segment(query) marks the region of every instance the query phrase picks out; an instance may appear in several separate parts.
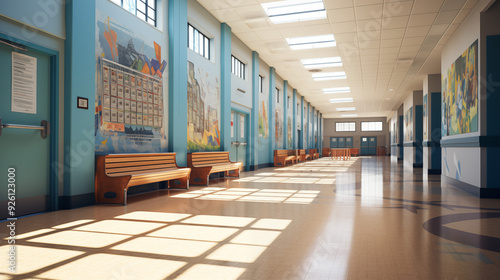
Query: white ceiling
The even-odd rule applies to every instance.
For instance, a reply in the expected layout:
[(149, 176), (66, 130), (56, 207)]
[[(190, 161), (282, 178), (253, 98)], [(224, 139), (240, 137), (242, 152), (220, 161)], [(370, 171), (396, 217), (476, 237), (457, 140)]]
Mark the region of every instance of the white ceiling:
[[(226, 22), (231, 28), (233, 33), (251, 49), (259, 53), (260, 57), (269, 65), (275, 67), (276, 72), (327, 118), (338, 118), (342, 113), (335, 111), (339, 107), (356, 107), (358, 116), (365, 117), (388, 116), (399, 107), (412, 90), (422, 90), (424, 75), (440, 73), (440, 53), (443, 46), (479, 0), (323, 0), (328, 17), (327, 19), (273, 25), (260, 4), (276, 0), (196, 0), (221, 22)], [(347, 80), (313, 81), (310, 71), (304, 68), (300, 60), (307, 58), (318, 58), (340, 56), (343, 62), (343, 67), (321, 69), (323, 72), (346, 71)], [(333, 34), (337, 42), (337, 47), (308, 50), (290, 50), (285, 38), (317, 35)], [(349, 86), (352, 93), (322, 94), (322, 88)], [(353, 97), (355, 103), (330, 104), (329, 99), (339, 97)]]

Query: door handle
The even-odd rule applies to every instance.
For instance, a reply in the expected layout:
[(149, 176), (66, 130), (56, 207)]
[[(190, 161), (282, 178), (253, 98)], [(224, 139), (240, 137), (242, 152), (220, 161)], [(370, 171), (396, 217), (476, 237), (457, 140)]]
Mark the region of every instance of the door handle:
[(0, 119), (0, 135), (1, 137), (3, 127), (4, 128), (14, 128), (21, 129), (40, 130), (41, 132), (41, 137), (42, 139), (46, 139), (49, 134), (50, 130), (50, 126), (48, 122), (46, 120), (42, 120), (40, 126), (27, 125), (15, 124), (2, 124), (1, 117)]
[(245, 146), (248, 144), (245, 142), (242, 142), (238, 144)]

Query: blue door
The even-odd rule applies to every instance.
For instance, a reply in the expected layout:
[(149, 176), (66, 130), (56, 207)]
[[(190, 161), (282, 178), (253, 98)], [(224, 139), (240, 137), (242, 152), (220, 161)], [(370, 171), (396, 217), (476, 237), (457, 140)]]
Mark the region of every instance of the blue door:
[(353, 148), (353, 137), (345, 137), (345, 147), (348, 148)]
[(338, 137), (338, 148), (343, 148), (347, 147), (345, 145), (345, 137)]
[(369, 143), (369, 154), (372, 155), (376, 155), (377, 145), (377, 137), (368, 137)]
[[(0, 219), (46, 211), (51, 208), (51, 203), (55, 203), (50, 197), (50, 174), (52, 165), (50, 159), (51, 151), (50, 146), (52, 134), (43, 139), (40, 130), (23, 128), (4, 127), (10, 125), (16, 124), (41, 128), (42, 120), (47, 122), (50, 126), (51, 122), (50, 115), (52, 110), (58, 110), (58, 108), (51, 108), (51, 67), (50, 56), (31, 50), (22, 51), (0, 43), (0, 60), (3, 64), (0, 68), (0, 113), (1, 123), (5, 126), (1, 129), (0, 140), (0, 181), (3, 187), (0, 196), (0, 204), (6, 206), (0, 212)], [(12, 200), (14, 194), (16, 199), (8, 205), (15, 207), (15, 216), (7, 212), (8, 200)], [(13, 185), (9, 185), (9, 197), (7, 189), (8, 177)]]
[(230, 161), (243, 162), (243, 170), (245, 170), (248, 165), (247, 162), (248, 145), (247, 144), (247, 115), (232, 110), (231, 115), (231, 140)]
[(360, 154), (363, 155), (369, 155), (369, 142), (368, 137), (361, 137), (361, 141), (360, 146), (361, 147)]
[(337, 137), (330, 137), (330, 148), (338, 148), (338, 144)]

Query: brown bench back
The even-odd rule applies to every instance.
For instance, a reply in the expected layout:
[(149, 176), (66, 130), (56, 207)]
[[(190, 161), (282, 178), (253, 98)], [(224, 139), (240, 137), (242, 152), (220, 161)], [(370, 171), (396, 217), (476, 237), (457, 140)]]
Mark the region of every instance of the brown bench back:
[(118, 154), (114, 155), (112, 154), (104, 156), (105, 158), (105, 173), (109, 176), (120, 176), (159, 171), (171, 168), (178, 168), (175, 159), (176, 153), (152, 153), (150, 154)]
[(229, 152), (196, 152), (194, 153), (188, 153), (188, 165), (195, 166), (199, 165), (203, 165), (219, 163), (225, 163), (230, 162), (229, 157)]
[(300, 149), (299, 151), (299, 155), (305, 155), (306, 153), (305, 149)]
[(274, 150), (274, 156), (283, 157), (290, 156), (294, 156), (295, 154), (293, 150)]
[(313, 154), (317, 153), (316, 149), (309, 149), (309, 153), (312, 154)]

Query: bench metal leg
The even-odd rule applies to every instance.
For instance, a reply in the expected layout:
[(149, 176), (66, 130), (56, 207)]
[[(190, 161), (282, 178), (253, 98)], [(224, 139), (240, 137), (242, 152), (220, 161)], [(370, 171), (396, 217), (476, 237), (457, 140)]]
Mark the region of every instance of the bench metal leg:
[(127, 189), (124, 189), (124, 196), (123, 205), (126, 206), (127, 204)]

